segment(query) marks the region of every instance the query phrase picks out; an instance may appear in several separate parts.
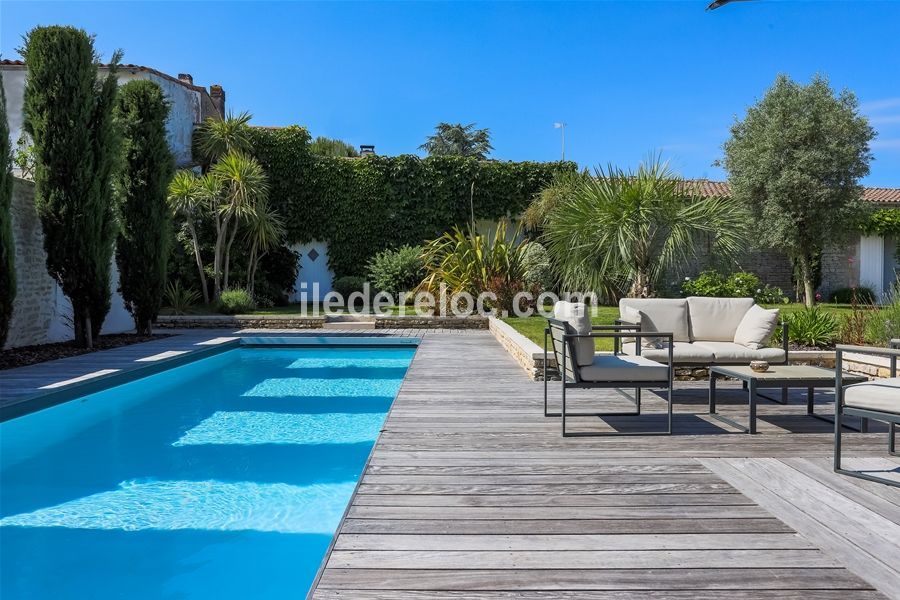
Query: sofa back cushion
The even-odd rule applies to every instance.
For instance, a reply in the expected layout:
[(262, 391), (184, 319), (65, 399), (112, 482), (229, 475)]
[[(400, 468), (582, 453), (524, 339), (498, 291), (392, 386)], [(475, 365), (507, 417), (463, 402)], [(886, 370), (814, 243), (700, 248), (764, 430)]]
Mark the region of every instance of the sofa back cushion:
[[(554, 317), (559, 320), (567, 322), (572, 328), (576, 334), (591, 334), (591, 326), (590, 311), (584, 303), (572, 303), (565, 301), (558, 301), (554, 306)], [(594, 338), (576, 338), (573, 342), (575, 354), (575, 361), (577, 365), (582, 366), (592, 365), (594, 358)]]
[(687, 301), (690, 317), (691, 340), (733, 342), (738, 326), (748, 311), (754, 304), (754, 298), (687, 297)]
[[(622, 298), (619, 303), (620, 313), (624, 321), (629, 308), (639, 311), (641, 315), (641, 331), (672, 332), (675, 342), (690, 342), (690, 336), (687, 301), (683, 299), (633, 298)], [(645, 346), (651, 340), (644, 339)]]

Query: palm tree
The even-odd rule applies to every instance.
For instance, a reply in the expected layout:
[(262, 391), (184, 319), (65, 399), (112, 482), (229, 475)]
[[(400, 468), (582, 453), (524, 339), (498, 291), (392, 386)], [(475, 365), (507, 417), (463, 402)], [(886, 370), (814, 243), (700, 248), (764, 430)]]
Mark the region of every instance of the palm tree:
[(214, 220), (216, 232), (216, 239), (214, 255), (214, 285), (215, 297), (218, 298), (222, 290), (228, 288), (229, 278), (230, 252), (240, 224), (251, 216), (258, 205), (267, 199), (268, 191), (268, 182), (263, 168), (254, 158), (239, 152), (230, 152), (218, 160), (211, 169), (210, 176), (218, 182), (221, 192), (214, 210)]
[(586, 291), (626, 291), (630, 297), (652, 296), (661, 277), (669, 270), (694, 258), (701, 241), (710, 238), (712, 250), (723, 258), (733, 258), (745, 247), (749, 238), (749, 215), (742, 206), (728, 199), (699, 197), (658, 158), (654, 158), (630, 173), (609, 165), (606, 171), (600, 168), (578, 185), (574, 193), (551, 212), (545, 230), (544, 239), (555, 264), (559, 267), (564, 287)]
[(174, 176), (168, 187), (168, 203), (174, 215), (182, 218), (190, 235), (204, 299), (204, 303), (209, 304), (209, 296), (204, 265), (201, 253), (199, 238), (196, 226), (198, 220), (210, 214), (214, 198), (218, 196), (218, 182), (207, 176), (199, 177), (189, 170), (179, 170)]
[(252, 296), (255, 290), (255, 277), (259, 262), (267, 252), (281, 244), (286, 232), (283, 219), (276, 211), (272, 209), (267, 201), (263, 200), (257, 204), (247, 221), (247, 240), (250, 245), (249, 265), (247, 276), (247, 289)]
[(490, 133), (488, 129), (475, 129), (475, 123), (464, 125), (459, 123), (453, 124), (442, 122), (435, 127), (435, 133), (427, 138), (425, 143), (418, 148), (427, 151), (430, 156), (459, 156), (472, 157), (484, 160), (493, 148), (490, 143)]
[(252, 147), (248, 124), (253, 116), (246, 111), (235, 115), (231, 112), (224, 118), (208, 117), (196, 130), (193, 140), (193, 151), (199, 161), (207, 167), (225, 155), (236, 152), (243, 153), (249, 153)]
[(522, 216), (522, 225), (532, 233), (541, 233), (554, 209), (571, 197), (578, 185), (585, 179), (589, 177), (588, 172), (568, 171), (559, 171), (554, 174), (552, 181), (536, 195), (534, 199), (525, 210)]

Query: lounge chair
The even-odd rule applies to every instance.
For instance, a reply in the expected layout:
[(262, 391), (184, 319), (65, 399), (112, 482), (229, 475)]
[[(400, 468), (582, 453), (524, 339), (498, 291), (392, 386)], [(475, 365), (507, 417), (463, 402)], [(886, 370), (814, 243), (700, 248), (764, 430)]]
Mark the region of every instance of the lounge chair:
[[(892, 340), (892, 348), (863, 347), (844, 345), (837, 345), (836, 352), (835, 416), (834, 469), (837, 473), (899, 487), (900, 481), (879, 477), (865, 473), (844, 469), (841, 464), (842, 436), (842, 416), (847, 415), (884, 422), (888, 424), (888, 454), (897, 456), (895, 439), (897, 426), (900, 421), (900, 379), (897, 372), (897, 361), (900, 356), (900, 344), (895, 345)], [(842, 385), (843, 352), (890, 357), (890, 377), (846, 386)]]
[[(559, 416), (562, 420), (562, 436), (618, 435), (667, 435), (672, 433), (672, 406), (673, 368), (672, 349), (673, 334), (662, 332), (642, 333), (633, 325), (591, 326), (589, 310), (584, 304), (558, 302), (545, 330), (544, 359), (544, 416)], [(668, 414), (666, 431), (588, 432), (569, 433), (567, 429), (567, 417), (588, 416), (600, 417), (641, 415), (641, 388), (668, 389)], [(571, 413), (567, 411), (566, 390), (575, 388), (635, 389), (635, 396), (629, 399), (635, 404), (635, 410), (630, 412), (585, 412)], [(548, 408), (548, 383), (547, 379), (548, 337), (560, 372), (562, 396), (561, 412), (550, 412)], [(595, 338), (611, 338), (618, 341), (624, 338), (636, 338), (635, 355), (627, 355), (617, 351), (611, 354), (594, 352)], [(640, 356), (642, 340), (651, 337), (666, 342), (669, 349), (668, 365)]]

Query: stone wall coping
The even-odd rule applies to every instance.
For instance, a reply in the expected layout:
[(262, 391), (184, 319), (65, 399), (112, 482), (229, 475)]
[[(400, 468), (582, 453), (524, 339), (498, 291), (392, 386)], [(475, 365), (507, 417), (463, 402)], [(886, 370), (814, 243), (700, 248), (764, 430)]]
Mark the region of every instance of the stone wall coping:
[(248, 314), (239, 314), (237, 315), (160, 315), (156, 321), (161, 322), (206, 321), (214, 322), (219, 321), (256, 320), (292, 321), (299, 320), (322, 321), (326, 318), (322, 315), (318, 316), (302, 315), (276, 314), (270, 315)]
[(499, 318), (492, 316), (489, 319), (489, 324), (491, 329), (500, 331), (506, 337), (520, 346), (523, 352), (529, 355), (534, 359), (543, 359), (544, 353), (543, 349), (531, 340), (522, 334), (510, 325), (503, 321)]

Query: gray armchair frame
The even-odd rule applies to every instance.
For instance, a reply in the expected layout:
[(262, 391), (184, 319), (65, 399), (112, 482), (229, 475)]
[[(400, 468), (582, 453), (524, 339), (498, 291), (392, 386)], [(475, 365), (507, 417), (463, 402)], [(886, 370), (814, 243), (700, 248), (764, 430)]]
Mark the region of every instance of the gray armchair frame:
[[(674, 369), (672, 361), (673, 334), (656, 332), (642, 334), (632, 325), (593, 326), (590, 334), (578, 334), (568, 322), (548, 317), (548, 325), (544, 333), (544, 415), (548, 417), (562, 417), (562, 436), (569, 437), (634, 435), (670, 435), (672, 430), (673, 405), (672, 396)], [(645, 337), (664, 338), (668, 340), (669, 356), (666, 380), (627, 381), (621, 380), (600, 382), (583, 380), (575, 356), (574, 341), (580, 338), (612, 338), (617, 341), (626, 337), (635, 337), (636, 353), (640, 355), (641, 339)], [(598, 417), (619, 416), (641, 416), (641, 388), (668, 389), (667, 402), (668, 406), (667, 427), (665, 431), (589, 432), (568, 432), (566, 426), (567, 417), (578, 416), (594, 416)], [(635, 404), (635, 410), (630, 412), (585, 412), (571, 413), (566, 410), (566, 390), (576, 388), (635, 389), (634, 398), (628, 398)], [(562, 407), (560, 412), (548, 412), (548, 379), (547, 375), (548, 353), (548, 336), (551, 341), (552, 349), (560, 376), (562, 395)], [(562, 332), (561, 344), (557, 345), (557, 340), (551, 334), (553, 328)], [(620, 354), (617, 343), (614, 355)]]
[(900, 357), (900, 340), (891, 340), (890, 348), (866, 347), (862, 346), (836, 345), (836, 351), (835, 410), (834, 471), (841, 474), (884, 484), (900, 488), (900, 482), (892, 480), (842, 468), (841, 461), (842, 439), (842, 415), (858, 416), (864, 421), (870, 419), (884, 422), (888, 424), (888, 454), (897, 456), (896, 445), (896, 432), (897, 426), (900, 422), (900, 415), (896, 414), (844, 406), (844, 388), (842, 382), (842, 364), (844, 351), (860, 354), (889, 357), (890, 363), (890, 377), (897, 377), (897, 364)]

